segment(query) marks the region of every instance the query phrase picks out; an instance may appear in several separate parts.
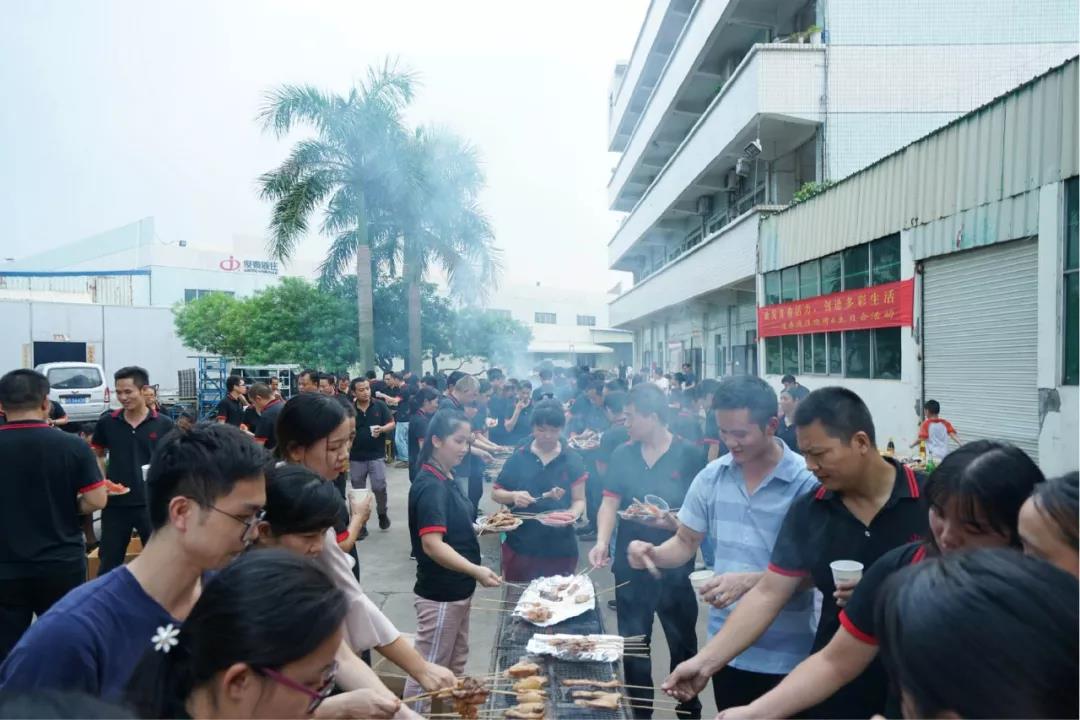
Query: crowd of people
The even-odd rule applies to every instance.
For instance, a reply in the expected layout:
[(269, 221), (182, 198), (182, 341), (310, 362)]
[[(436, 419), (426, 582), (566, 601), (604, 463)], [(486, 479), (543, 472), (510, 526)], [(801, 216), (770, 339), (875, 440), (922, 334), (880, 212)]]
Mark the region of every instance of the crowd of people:
[[(869, 407), (852, 391), (835, 386), (810, 390), (786, 376), (780, 393), (756, 376), (701, 379), (686, 365), (676, 374), (545, 368), (520, 381), (493, 367), (479, 377), (459, 371), (447, 375), (299, 373), (297, 395), (285, 398), (275, 378), (249, 385), (236, 375), (210, 418), (168, 417), (141, 367), (121, 368), (113, 378), (120, 409), (104, 414), (93, 427), (64, 428), (44, 375), (19, 369), (0, 377), (0, 459), (8, 474), (0, 489), (5, 543), (0, 544), (0, 716), (52, 715), (158, 717), (416, 717), (425, 703), (401, 703), (370, 667), (373, 649), (407, 674), (406, 698), (453, 686), (468, 662), (471, 603), (476, 589), (579, 571), (582, 542), (591, 567), (611, 566), (617, 584), (613, 604), (621, 636), (643, 636), (645, 651), (622, 662), (635, 717), (652, 717), (652, 623), (659, 618), (672, 662), (658, 691), (675, 698), (677, 717), (701, 718), (700, 694), (710, 682), (720, 717), (1077, 717), (1078, 474), (1048, 479), (1022, 450), (1003, 442), (961, 439), (931, 399), (920, 432), (934, 470), (881, 450)], [(410, 561), (364, 554), (370, 519), (388, 533), (390, 465), (408, 469), (408, 529), (415, 568), (415, 641), (410, 643), (363, 590), (360, 565)], [(484, 564), (475, 523), (486, 492), (492, 504), (546, 518), (504, 534), (497, 569)], [(86, 582), (88, 517), (100, 511), (97, 577)], [(708, 642), (699, 648), (696, 629), (702, 605), (708, 610)], [(629, 510), (644, 499), (664, 511), (639, 520)], [(142, 550), (124, 564), (134, 536)], [(493, 478), (487, 468), (500, 456), (506, 458)], [(70, 693), (97, 698), (71, 704)]]

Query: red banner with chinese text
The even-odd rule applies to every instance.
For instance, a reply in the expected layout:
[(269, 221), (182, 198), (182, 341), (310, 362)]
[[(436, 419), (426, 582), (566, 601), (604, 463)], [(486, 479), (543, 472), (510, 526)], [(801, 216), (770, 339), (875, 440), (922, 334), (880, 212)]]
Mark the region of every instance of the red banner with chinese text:
[(913, 321), (914, 280), (907, 280), (826, 295), (810, 299), (790, 302), (758, 308), (758, 336), (764, 338), (786, 335), (905, 326), (911, 326)]

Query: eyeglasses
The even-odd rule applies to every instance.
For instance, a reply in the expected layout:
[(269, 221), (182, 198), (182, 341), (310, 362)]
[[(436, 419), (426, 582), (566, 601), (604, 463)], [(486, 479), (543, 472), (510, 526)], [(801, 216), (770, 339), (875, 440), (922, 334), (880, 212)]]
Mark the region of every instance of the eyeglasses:
[(313, 690), (273, 669), (265, 668), (256, 668), (256, 671), (283, 686), (304, 694), (310, 698), (310, 702), (306, 710), (307, 715), (314, 713), (326, 698), (330, 696), (334, 689), (338, 665), (334, 660), (323, 678), (320, 686), (317, 690)]
[(266, 513), (266, 509), (260, 509), (252, 515), (246, 517), (233, 514), (222, 510), (213, 505), (209, 505), (209, 508), (213, 510), (229, 517), (244, 525), (244, 530), (241, 536), (241, 542), (248, 544), (252, 543), (256, 539), (258, 523), (265, 519)]

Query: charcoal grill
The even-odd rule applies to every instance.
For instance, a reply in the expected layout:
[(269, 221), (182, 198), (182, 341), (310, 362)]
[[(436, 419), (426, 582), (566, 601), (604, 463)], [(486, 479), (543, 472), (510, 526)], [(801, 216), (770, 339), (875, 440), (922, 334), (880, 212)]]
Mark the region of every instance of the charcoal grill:
[[(541, 628), (506, 613), (501, 614), (490, 669), (492, 674), (499, 674), (493, 685), (493, 689), (510, 691), (515, 680), (504, 676), (504, 671), (526, 656), (541, 666), (548, 679), (548, 709), (547, 718), (572, 718), (576, 720), (626, 720), (632, 715), (623, 702), (618, 709), (613, 711), (576, 706), (570, 692), (578, 688), (563, 687), (561, 681), (567, 679), (585, 679), (607, 681), (615, 677), (622, 679), (620, 662), (571, 662), (547, 656), (529, 656), (525, 647), (534, 634), (604, 634), (603, 621), (595, 606), (585, 613), (549, 627)], [(489, 696), (486, 708), (501, 711), (516, 704), (516, 699), (513, 695), (494, 693)], [(505, 585), (502, 599), (507, 603), (516, 604), (523, 589)]]

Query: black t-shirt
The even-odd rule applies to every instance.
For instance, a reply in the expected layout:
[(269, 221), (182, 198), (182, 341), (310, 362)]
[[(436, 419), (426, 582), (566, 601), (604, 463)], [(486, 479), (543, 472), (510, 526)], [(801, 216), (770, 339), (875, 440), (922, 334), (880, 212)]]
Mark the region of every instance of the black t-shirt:
[(787, 425), (783, 417), (780, 417), (778, 427), (775, 436), (780, 439), (794, 452), (801, 455), (797, 442), (796, 427), (794, 423)]
[(489, 406), (477, 404), (473, 406), (476, 408), (476, 413), (470, 421), (471, 429), (475, 432), (481, 432), (486, 433), (488, 429), (486, 423), (489, 416)]
[(462, 491), (459, 484), (431, 465), (424, 464), (410, 487), (408, 502), (409, 525), (413, 554), (417, 561), (417, 579), (413, 590), (419, 597), (438, 602), (451, 602), (466, 599), (475, 591), (476, 581), (470, 576), (447, 569), (434, 561), (424, 552), (421, 537), (427, 533), (442, 532), (444, 542), (469, 561), (479, 565), (481, 561), (480, 548), (473, 525), (475, 511), (472, 503)]
[(108, 479), (131, 488), (130, 492), (124, 495), (110, 496), (108, 506), (144, 506), (146, 502), (145, 484), (142, 473), (142, 466), (150, 463), (154, 451), (161, 439), (175, 427), (172, 419), (152, 409), (138, 426), (132, 427), (125, 418), (121, 409), (102, 416), (96, 426), (90, 445), (97, 451), (108, 450)]
[[(624, 510), (636, 499), (643, 501), (646, 494), (656, 495), (664, 499), (672, 509), (681, 507), (686, 493), (696, 475), (705, 466), (705, 459), (701, 449), (674, 435), (669, 449), (650, 467), (646, 465), (639, 442), (632, 442), (618, 447), (613, 453), (606, 477), (604, 495), (619, 498), (619, 510)], [(613, 570), (624, 571), (629, 568), (625, 550), (631, 541), (640, 539), (658, 546), (672, 537), (674, 533), (633, 521), (619, 520)], [(687, 566), (692, 568), (693, 560)]]
[(381, 434), (377, 437), (373, 437), (371, 433), (371, 427), (386, 425), (393, 420), (393, 416), (386, 404), (379, 400), (371, 400), (366, 413), (357, 406), (352, 406), (356, 417), (356, 435), (350, 451), (350, 460), (359, 462), (383, 459), (385, 455), (385, 447), (386, 435)]
[(532, 396), (533, 402), (539, 402), (547, 396), (554, 398), (556, 393), (556, 389), (553, 383), (547, 382), (549, 383), (543, 383), (534, 389)]
[(698, 418), (689, 411), (684, 410), (678, 412), (671, 421), (670, 426), (670, 431), (688, 442), (699, 446), (703, 444), (703, 432)]
[(506, 444), (509, 442), (505, 428), (504, 421), (512, 415), (513, 402), (506, 398), (500, 395), (493, 395), (488, 404), (488, 415), (497, 420), (497, 425), (489, 430), (489, 437), (491, 441), (497, 444)]
[(255, 440), (262, 443), (267, 450), (273, 450), (276, 446), (276, 425), (277, 419), (284, 405), (284, 401), (277, 399), (268, 404), (264, 409), (253, 431)]
[(396, 422), (401, 423), (406, 423), (410, 421), (410, 407), (414, 392), (407, 384), (397, 389), (397, 395), (399, 402), (395, 408), (393, 408)]
[(49, 419), (55, 421), (67, 417), (67, 414), (62, 405), (56, 401), (50, 401), (51, 405), (49, 415)]
[[(558, 486), (566, 491), (560, 499), (541, 499), (529, 506), (528, 511), (538, 513), (569, 509), (572, 503), (572, 488), (586, 482), (588, 477), (583, 459), (578, 453), (562, 444), (560, 454), (545, 466), (527, 443), (523, 445), (508, 458), (494, 486), (510, 491), (527, 491), (535, 499)], [(579, 555), (574, 527), (552, 527), (530, 520), (516, 530), (506, 535), (506, 542), (516, 554), (543, 557), (575, 558)]]
[(716, 446), (720, 452), (717, 457), (721, 457), (729, 452), (727, 446), (721, 439), (715, 411), (709, 410), (706, 413), (704, 435), (701, 442), (706, 446)]
[(40, 421), (25, 422), (20, 421), (4, 424), (0, 430), (0, 465), (5, 475), (0, 485), (0, 516), (6, 541), (0, 544), (0, 579), (6, 580), (33, 577), (76, 569), (85, 561), (85, 550), (77, 497), (103, 484), (96, 458), (88, 446), (77, 436), (61, 432)]
[[(520, 445), (525, 439), (531, 435), (532, 427), (532, 416), (535, 403), (531, 403), (521, 411), (513, 429), (511, 430), (505, 430), (504, 440), (503, 444), (514, 446)], [(507, 421), (513, 417), (516, 404), (515, 400), (508, 409), (508, 413), (502, 423), (503, 428), (505, 429)]]
[(244, 422), (244, 417), (245, 405), (238, 399), (234, 399), (229, 396), (227, 396), (218, 403), (216, 414), (216, 420), (238, 427)]
[(421, 441), (426, 439), (430, 416), (422, 412), (418, 412), (410, 418), (409, 424), (408, 435), (409, 469), (410, 481), (414, 481), (419, 469), (419, 458), (421, 446)]
[(248, 430), (253, 432), (257, 426), (260, 416), (254, 405), (249, 405), (244, 408), (242, 419), (242, 423)]
[[(920, 499), (925, 477), (894, 461), (886, 459), (895, 467), (896, 475), (890, 499), (867, 526), (853, 516), (843, 503), (841, 496), (822, 486), (794, 501), (785, 517), (771, 556), (769, 570), (788, 576), (811, 576), (814, 585), (823, 595), (822, 613), (812, 649), (816, 653), (831, 640), (840, 626), (839, 610), (834, 597), (835, 587), (829, 565), (832, 561), (843, 559), (856, 560), (868, 568), (888, 552), (904, 544), (921, 540), (928, 535), (927, 513)], [(875, 713), (886, 692), (886, 677), (879, 662), (875, 662), (855, 680), (808, 713), (811, 717), (860, 717)]]
[(629, 443), (629, 435), (625, 426), (611, 426), (601, 437), (600, 444), (596, 452), (596, 462), (610, 465), (612, 455), (619, 446)]

